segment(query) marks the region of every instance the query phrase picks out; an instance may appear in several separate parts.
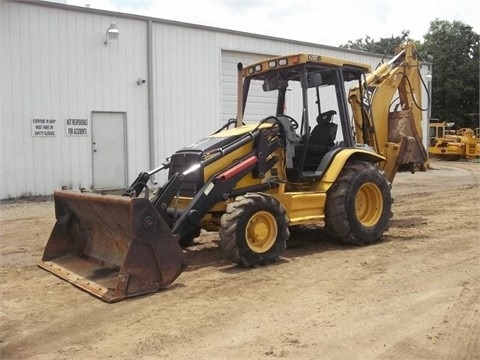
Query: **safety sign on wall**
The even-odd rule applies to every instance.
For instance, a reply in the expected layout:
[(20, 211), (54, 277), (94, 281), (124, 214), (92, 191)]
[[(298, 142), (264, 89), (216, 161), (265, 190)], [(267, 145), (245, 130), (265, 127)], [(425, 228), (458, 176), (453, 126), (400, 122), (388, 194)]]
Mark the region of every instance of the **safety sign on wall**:
[(32, 120), (32, 136), (35, 137), (48, 137), (55, 136), (56, 130), (56, 119), (35, 118), (33, 119)]
[(66, 119), (66, 135), (69, 136), (88, 136), (88, 119)]

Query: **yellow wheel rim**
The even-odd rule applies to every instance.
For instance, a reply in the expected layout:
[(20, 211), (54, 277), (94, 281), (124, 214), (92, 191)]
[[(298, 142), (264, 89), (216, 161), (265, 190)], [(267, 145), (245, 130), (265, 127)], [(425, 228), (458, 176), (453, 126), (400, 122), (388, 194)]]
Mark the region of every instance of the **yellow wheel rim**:
[(263, 253), (267, 251), (272, 247), (276, 240), (278, 231), (276, 219), (272, 214), (266, 211), (259, 211), (252, 216), (248, 222), (246, 227), (245, 234), (246, 242), (249, 248), (256, 253)]
[(355, 211), (357, 218), (361, 224), (367, 227), (375, 226), (378, 222), (382, 214), (383, 208), (383, 199), (381, 191), (377, 185), (373, 183), (369, 182), (361, 186), (357, 193), (355, 204)]

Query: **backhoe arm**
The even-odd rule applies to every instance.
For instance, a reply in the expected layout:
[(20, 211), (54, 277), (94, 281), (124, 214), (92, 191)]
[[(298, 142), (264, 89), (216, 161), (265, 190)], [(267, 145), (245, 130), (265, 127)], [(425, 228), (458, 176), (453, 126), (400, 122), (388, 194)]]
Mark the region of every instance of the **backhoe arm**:
[[(387, 179), (392, 183), (397, 171), (409, 170), (413, 172), (417, 170), (425, 171), (428, 156), (422, 141), (422, 108), (420, 64), (413, 42), (409, 42), (397, 48), (396, 55), (392, 60), (376, 69), (373, 73), (367, 76), (361, 87), (355, 87), (350, 90), (349, 99), (353, 112), (357, 143), (367, 144), (373, 147), (377, 153), (385, 157), (386, 161), (381, 165)], [(393, 110), (389, 109), (393, 106)]]

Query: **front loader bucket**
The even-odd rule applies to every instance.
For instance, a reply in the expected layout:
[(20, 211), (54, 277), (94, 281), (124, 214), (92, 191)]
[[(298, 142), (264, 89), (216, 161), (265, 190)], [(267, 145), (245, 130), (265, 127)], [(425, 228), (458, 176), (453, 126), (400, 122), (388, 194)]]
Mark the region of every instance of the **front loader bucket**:
[(130, 297), (155, 292), (168, 286), (180, 275), (187, 265), (186, 257), (170, 229), (148, 199), (109, 195), (101, 195), (68, 191), (56, 191), (54, 195), (55, 202), (56, 222), (44, 251), (42, 261), (37, 265), (78, 287), (108, 302), (115, 302)]

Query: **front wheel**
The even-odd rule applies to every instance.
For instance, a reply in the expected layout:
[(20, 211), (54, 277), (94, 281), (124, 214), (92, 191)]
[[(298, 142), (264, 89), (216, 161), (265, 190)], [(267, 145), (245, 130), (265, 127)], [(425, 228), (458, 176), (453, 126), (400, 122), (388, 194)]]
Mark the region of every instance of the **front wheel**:
[(390, 185), (380, 171), (372, 163), (357, 161), (353, 161), (346, 164), (335, 182), (328, 191), (325, 212), (325, 228), (329, 234), (344, 243), (359, 245), (373, 243), (379, 241), (389, 226), (390, 219), (392, 215), (391, 209), (392, 203)]
[(222, 216), (219, 234), (221, 247), (229, 258), (235, 263), (244, 267), (253, 267), (277, 261), (286, 248), (286, 242), (289, 236), (288, 221), (285, 209), (278, 200), (266, 194), (260, 193), (248, 193), (243, 196), (237, 197), (234, 202), (228, 205), (226, 213)]

